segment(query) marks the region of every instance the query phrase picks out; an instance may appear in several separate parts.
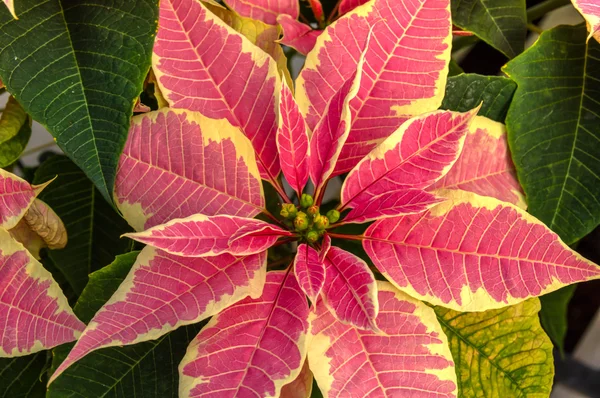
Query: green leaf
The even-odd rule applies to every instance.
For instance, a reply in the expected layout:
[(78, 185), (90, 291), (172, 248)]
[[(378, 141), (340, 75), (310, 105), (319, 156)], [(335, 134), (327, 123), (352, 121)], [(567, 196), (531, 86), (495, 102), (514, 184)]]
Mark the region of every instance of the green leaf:
[(548, 397), (551, 390), (554, 373), (552, 350), (552, 344), (542, 329), (537, 315), (540, 308), (539, 300), (534, 298), (513, 306), (482, 312), (462, 313), (439, 307), (434, 307), (442, 328), (447, 336), (455, 364), (459, 388), (459, 396), (464, 398), (477, 397), (499, 398), (514, 397)]
[(17, 101), (11, 96), (8, 101), (0, 119), (0, 168), (7, 167), (16, 161), (21, 155), (30, 139), (31, 133), (31, 119)]
[[(178, 365), (185, 353), (187, 346), (200, 330), (200, 324), (180, 328), (156, 340), (119, 348), (112, 347), (94, 351), (69, 368), (51, 384), (48, 393), (47, 398), (79, 397), (83, 398), (96, 397), (160, 398), (177, 397), (178, 387)], [(117, 289), (128, 274), (139, 252), (132, 252), (117, 257), (113, 263), (102, 269), (91, 274), (90, 281), (73, 310), (81, 320), (88, 322)], [(53, 370), (65, 359), (73, 344), (54, 349)]]
[(49, 130), (65, 153), (81, 168), (96, 185), (107, 201), (112, 202), (112, 192), (118, 160), (126, 139), (135, 100), (142, 90), (142, 84), (149, 68), (158, 15), (157, 0), (89, 0), (84, 2), (61, 0), (16, 0), (19, 20), (14, 19), (6, 7), (0, 7), (0, 76), (5, 85), (30, 115)]
[(62, 273), (77, 295), (81, 293), (88, 280), (88, 274), (112, 262), (115, 256), (131, 250), (131, 241), (119, 238), (122, 234), (132, 230), (128, 225), (99, 194), (99, 192), (81, 170), (65, 156), (53, 156), (42, 164), (36, 171), (34, 181), (37, 184), (58, 176), (40, 195), (40, 199), (47, 203), (61, 218), (67, 230), (68, 236), (68, 243), (64, 249), (48, 251), (48, 256)]
[(453, 59), (451, 59), (449, 63), (449, 67), (448, 76), (450, 77), (462, 74), (464, 71), (457, 62)]
[(523, 51), (527, 29), (526, 4), (525, 0), (451, 0), (452, 20), (455, 25), (465, 30), (470, 31), (511, 59)]
[(564, 354), (564, 341), (567, 330), (567, 315), (568, 305), (573, 295), (577, 285), (570, 285), (549, 294), (540, 297), (541, 306), (540, 319), (542, 326), (561, 354)]
[(460, 112), (465, 112), (474, 108), (483, 103), (478, 115), (487, 117), (498, 122), (504, 122), (505, 117), (514, 94), (517, 85), (511, 80), (507, 78), (496, 76), (485, 76), (474, 74), (461, 74), (448, 78), (444, 99), (440, 108), (446, 110), (450, 110)]
[(569, 245), (590, 232), (600, 223), (600, 84), (600, 44), (593, 39), (586, 43), (587, 34), (585, 25), (574, 26), (561, 26), (544, 32), (532, 47), (505, 66), (505, 72), (515, 80), (518, 86), (506, 120), (509, 144), (520, 182), (526, 194), (530, 213), (539, 219), (555, 232)]
[(42, 351), (34, 354), (20, 357), (10, 358), (0, 358), (0, 398), (41, 398), (45, 397), (47, 379), (44, 372), (47, 361), (47, 351)]

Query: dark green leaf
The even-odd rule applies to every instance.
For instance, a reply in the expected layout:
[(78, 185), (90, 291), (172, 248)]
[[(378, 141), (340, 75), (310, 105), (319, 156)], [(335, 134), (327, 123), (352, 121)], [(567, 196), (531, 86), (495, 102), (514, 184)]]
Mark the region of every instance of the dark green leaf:
[(44, 371), (46, 367), (47, 357), (47, 351), (42, 351), (34, 354), (21, 357), (9, 358), (0, 358), (0, 398), (41, 398), (45, 397), (46, 385), (46, 379)]
[(449, 63), (449, 67), (448, 76), (450, 77), (462, 74), (464, 71), (454, 59), (451, 59)]
[(485, 76), (474, 74), (461, 74), (461, 75), (450, 77), (447, 82), (445, 96), (440, 108), (442, 109), (465, 112), (474, 108), (483, 103), (478, 115), (487, 117), (498, 122), (504, 122), (505, 117), (517, 85), (511, 80), (507, 78), (495, 76)]
[[(123, 347), (109, 347), (92, 352), (69, 368), (51, 384), (48, 393), (48, 398), (78, 397), (85, 398), (107, 397), (148, 398), (176, 398), (178, 391), (178, 365), (186, 351), (188, 345), (200, 329), (200, 325), (193, 325), (180, 328), (156, 340)], [(99, 309), (112, 295), (127, 275), (139, 252), (132, 252), (127, 254), (118, 256), (112, 264), (90, 275), (90, 282), (83, 292), (74, 309), (77, 316), (87, 323)], [(63, 361), (73, 344), (54, 349), (53, 370)]]
[(12, 97), (10, 97), (3, 112), (0, 121), (0, 168), (7, 167), (16, 161), (21, 155), (30, 139), (31, 133), (31, 119), (17, 101)]
[(568, 305), (573, 295), (577, 285), (570, 285), (549, 294), (540, 297), (541, 305), (540, 318), (542, 326), (548, 335), (562, 354), (564, 353), (564, 341), (567, 330), (567, 313)]
[(539, 300), (534, 298), (515, 305), (500, 309), (481, 312), (462, 313), (439, 307), (433, 307), (447, 337), (455, 364), (459, 389), (459, 397), (463, 398), (488, 397), (493, 398), (524, 397), (548, 397), (551, 390), (554, 371), (552, 344), (541, 327), (538, 317), (540, 307)]
[(46, 127), (56, 137), (58, 145), (73, 159), (96, 185), (106, 200), (110, 202), (119, 157), (126, 139), (134, 102), (142, 90), (142, 83), (149, 69), (158, 13), (156, 0), (89, 0), (84, 2), (69, 0), (15, 0), (19, 19), (15, 20), (5, 6), (0, 8), (0, 77), (8, 89), (32, 117)]
[(76, 293), (80, 295), (87, 282), (89, 273), (99, 269), (113, 261), (115, 256), (129, 251), (131, 247), (131, 240), (119, 238), (122, 234), (131, 230), (127, 224), (100, 195), (98, 191), (81, 170), (65, 156), (54, 156), (42, 164), (35, 173), (34, 183), (41, 183), (58, 176), (41, 194), (40, 198), (48, 204), (61, 218), (65, 225), (68, 235), (68, 243), (64, 249), (48, 251), (48, 255), (56, 267), (60, 270)]
[(463, 29), (472, 32), (486, 42), (503, 53), (511, 59), (523, 51), (527, 31), (526, 22), (526, 0), (451, 0), (452, 16), (453, 23)]
[(575, 26), (561, 26), (544, 32), (533, 46), (506, 66), (505, 70), (519, 85), (507, 115), (508, 140), (519, 179), (526, 194), (530, 212), (555, 232), (569, 245), (590, 232), (600, 223), (600, 83), (600, 44), (594, 40), (586, 41), (587, 34), (585, 25)]

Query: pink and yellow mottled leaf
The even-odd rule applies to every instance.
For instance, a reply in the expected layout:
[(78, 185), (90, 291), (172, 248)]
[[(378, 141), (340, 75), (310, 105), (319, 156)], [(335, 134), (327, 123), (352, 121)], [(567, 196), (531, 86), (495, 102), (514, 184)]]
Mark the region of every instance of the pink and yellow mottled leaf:
[(296, 20), (288, 15), (279, 15), (277, 19), (278, 24), (282, 27), (283, 35), (279, 41), (280, 43), (295, 49), (301, 54), (306, 55), (314, 48), (317, 38), (321, 33), (321, 31), (314, 30), (309, 26)]
[(294, 261), (294, 272), (300, 287), (309, 298), (313, 304), (316, 303), (325, 282), (325, 275), (324, 256), (315, 249), (304, 243), (298, 246), (297, 252)]
[(394, 216), (419, 213), (441, 202), (443, 200), (428, 192), (417, 189), (406, 189), (402, 187), (398, 188), (390, 187), (390, 190), (375, 195), (371, 195), (367, 192), (358, 195), (354, 202), (359, 204), (348, 213), (344, 218), (344, 222), (361, 223)]
[(226, 4), (235, 11), (242, 16), (258, 20), (271, 25), (277, 25), (277, 16), (281, 14), (286, 14), (295, 19), (299, 16), (299, 0), (225, 0)]
[(352, 78), (345, 82), (337, 93), (332, 97), (322, 118), (315, 128), (310, 139), (310, 149), (309, 174), (315, 186), (316, 195), (335, 169), (338, 158), (350, 131), (351, 121), (350, 102), (357, 95), (363, 73), (364, 57), (368, 48), (370, 35), (365, 42), (365, 50), (361, 53), (356, 72)]
[(314, 129), (324, 114), (331, 98), (356, 71), (359, 58), (370, 31), (372, 31), (372, 41), (365, 56), (365, 75), (361, 80), (360, 92), (351, 103), (352, 115), (351, 131), (338, 161), (334, 175), (348, 171), (381, 141), (397, 129), (408, 118), (437, 109), (442, 102), (450, 57), (451, 27), (449, 0), (418, 0), (414, 1), (374, 0), (360, 6), (342, 17), (324, 31), (317, 40), (317, 44), (306, 60), (305, 67), (298, 78), (296, 99), (310, 129)]
[(428, 190), (437, 189), (458, 189), (472, 192), (485, 196), (489, 196), (526, 208), (523, 192), (517, 179), (514, 166), (509, 152), (505, 125), (477, 115), (472, 122), (465, 140), (463, 151), (454, 165), (445, 176), (431, 186)]
[(21, 244), (14, 240), (6, 230), (0, 228), (0, 321), (3, 326), (0, 330), (0, 357), (10, 357), (26, 355), (76, 340), (86, 326), (75, 316), (59, 286), (53, 279), (51, 275)]
[(353, 10), (359, 6), (365, 3), (370, 0), (341, 0), (339, 5), (338, 10), (339, 15), (343, 15)]
[(200, 213), (207, 215), (228, 214), (237, 216), (252, 217), (259, 213), (265, 206), (260, 177), (251, 144), (241, 132), (226, 121), (209, 119), (195, 112), (171, 109), (163, 109), (134, 117), (127, 141), (117, 171), (115, 190), (115, 202), (128, 222), (139, 231), (164, 223), (175, 218), (181, 218)]
[(584, 17), (586, 21), (588, 29), (590, 33), (588, 39), (593, 37), (600, 42), (600, 3), (596, 0), (571, 0), (574, 6)]
[(230, 11), (219, 3), (207, 5), (208, 10), (217, 16), (233, 29), (246, 37), (251, 42), (270, 55), (276, 62), (280, 72), (291, 87), (293, 82), (287, 66), (287, 59), (282, 47), (277, 42), (280, 35), (280, 30), (278, 26), (274, 25), (270, 25), (255, 19), (243, 17), (233, 11)]
[(15, 19), (19, 19), (18, 18), (15, 12), (14, 0), (4, 0), (4, 2), (8, 9)]
[(252, 143), (256, 152), (261, 174), (265, 179), (274, 180), (280, 170), (275, 140), (277, 127), (277, 109), (280, 79), (275, 61), (267, 54), (208, 10), (199, 0), (165, 0), (160, 2), (159, 28), (154, 47), (153, 68), (160, 87), (171, 107), (197, 111), (208, 117), (216, 119), (226, 118), (233, 125), (239, 127)]
[(51, 181), (49, 181), (41, 185), (33, 186), (26, 181), (15, 175), (0, 168), (0, 228), (9, 229), (14, 227), (24, 215), (37, 196)]
[(586, 260), (563, 243), (559, 237), (538, 220), (518, 207), (511, 204), (465, 191), (451, 190), (443, 192), (447, 201), (422, 214), (397, 217), (378, 221), (371, 225), (364, 234), (363, 246), (377, 267), (389, 281), (412, 296), (429, 302), (459, 311), (480, 311), (507, 306), (554, 291), (568, 284), (600, 278), (600, 267)]
[(89, 353), (103, 347), (127, 345), (155, 339), (181, 326), (196, 323), (213, 315), (248, 296), (259, 297), (262, 293), (266, 271), (266, 252), (244, 257), (235, 257), (228, 254), (206, 258), (192, 258), (175, 256), (151, 247), (146, 247), (140, 253), (128, 276), (111, 298), (93, 318), (69, 355), (52, 376), (50, 382), (60, 375), (64, 370)]
[(374, 276), (366, 263), (355, 255), (337, 247), (331, 247), (324, 260), (325, 272), (325, 281), (322, 292), (322, 296), (326, 305), (340, 322), (352, 325), (360, 329), (369, 330), (376, 330), (375, 320), (378, 313), (377, 286)]
[(277, 134), (277, 145), (279, 152), (282, 172), (289, 184), (300, 196), (308, 180), (309, 172), (308, 168), (309, 166), (308, 158), (309, 154), (309, 140), (305, 122), (299, 111), (292, 92), (284, 82), (281, 86), (279, 112), (280, 116)]
[(386, 282), (378, 282), (378, 296), (380, 311), (376, 321), (378, 332), (360, 330), (352, 326), (341, 323), (322, 305), (318, 305), (315, 314), (311, 316), (311, 331), (312, 337), (308, 352), (309, 364), (323, 396), (332, 398), (355, 397), (386, 397), (457, 398), (457, 384), (455, 369), (447, 339), (441, 328), (433, 310), (423, 303), (399, 291)]
[[(378, 199), (391, 193), (412, 190), (421, 190), (431, 185), (448, 172), (460, 154), (469, 125), (477, 110), (464, 113), (446, 111), (437, 111), (416, 117), (404, 123), (399, 129), (366, 156), (349, 174), (342, 187), (341, 200), (341, 209), (349, 207), (360, 210), (376, 203), (382, 214), (385, 201)], [(395, 206), (395, 200), (389, 200), (389, 204)]]
[(180, 365), (180, 396), (185, 397), (217, 396), (222, 397), (244, 397), (248, 396), (277, 397), (283, 386), (296, 378), (300, 372), (306, 355), (306, 339), (309, 309), (304, 295), (291, 272), (269, 272), (262, 296), (256, 299), (246, 299), (230, 307), (211, 319), (190, 345)]
[(244, 256), (263, 252), (273, 245), (279, 237), (292, 235), (292, 233), (276, 226), (260, 220), (225, 215), (209, 216), (198, 214), (184, 219), (176, 219), (164, 224), (154, 227), (142, 232), (125, 234), (127, 236), (140, 242), (165, 251), (171, 254), (189, 257), (204, 257), (215, 256), (226, 253), (238, 256)]
[(299, 375), (292, 382), (287, 384), (282, 387), (281, 391), (280, 398), (310, 398), (312, 393), (313, 375), (311, 371), (309, 366), (308, 361), (305, 360), (301, 371)]

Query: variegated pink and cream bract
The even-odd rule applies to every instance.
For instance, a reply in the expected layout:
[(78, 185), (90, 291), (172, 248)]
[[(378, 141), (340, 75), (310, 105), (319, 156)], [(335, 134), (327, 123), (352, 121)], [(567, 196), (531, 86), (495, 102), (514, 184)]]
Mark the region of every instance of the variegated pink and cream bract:
[[(401, 396), (417, 390), (422, 397), (457, 397), (457, 380), (447, 341), (432, 310), (418, 299), (464, 311), (479, 311), (513, 304), (572, 283), (600, 277), (600, 269), (566, 247), (553, 232), (522, 210), (523, 197), (508, 155), (504, 126), (476, 116), (477, 109), (462, 113), (436, 110), (442, 99), (450, 53), (450, 5), (448, 0), (391, 1), (373, 0), (342, 16), (320, 36), (296, 85), (297, 95), (280, 78), (273, 60), (209, 11), (199, 0), (163, 0), (153, 68), (170, 107), (135, 116), (119, 166), (114, 195), (117, 206), (137, 232), (129, 236), (146, 244), (123, 284), (92, 320), (50, 381), (92, 350), (152, 340), (180, 326), (212, 318), (189, 347), (180, 369), (180, 396), (278, 396), (288, 383), (304, 383), (311, 371), (325, 396)], [(266, 209), (261, 178), (277, 185), (280, 170), (297, 194), (303, 193), (309, 177), (322, 193), (330, 177), (349, 171), (341, 193), (342, 224), (375, 221), (362, 236), (350, 236), (328, 230), (318, 244), (309, 244), (300, 233), (253, 218)], [(284, 271), (267, 271), (267, 248), (300, 239), (295, 258)], [(377, 281), (366, 260), (336, 246), (336, 239), (358, 239), (386, 282)]]
[(593, 37), (596, 41), (600, 42), (600, 3), (596, 0), (572, 0), (574, 7), (582, 14), (585, 19), (590, 33), (589, 38)]
[(33, 205), (36, 197), (47, 184), (33, 186), (14, 175), (0, 168), (0, 321), (4, 327), (0, 330), (0, 357), (12, 357), (26, 355), (54, 347), (58, 345), (76, 340), (86, 326), (75, 316), (60, 288), (51, 275), (15, 237), (20, 238), (22, 234), (11, 234), (12, 230), (27, 213), (28, 209)]

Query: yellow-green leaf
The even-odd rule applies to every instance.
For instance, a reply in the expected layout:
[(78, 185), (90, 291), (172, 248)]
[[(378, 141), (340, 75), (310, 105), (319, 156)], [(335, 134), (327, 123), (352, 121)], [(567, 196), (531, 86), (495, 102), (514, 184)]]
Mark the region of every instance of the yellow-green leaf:
[(0, 119), (0, 167), (5, 167), (13, 163), (19, 158), (26, 146), (31, 135), (31, 119), (17, 101), (11, 96), (8, 101)]
[(548, 397), (550, 393), (554, 374), (552, 343), (541, 327), (538, 317), (540, 303), (538, 299), (534, 298), (513, 306), (482, 312), (462, 313), (439, 307), (434, 308), (443, 330), (447, 336), (455, 364), (459, 389), (459, 396), (463, 398), (477, 397), (496, 398), (537, 398)]

